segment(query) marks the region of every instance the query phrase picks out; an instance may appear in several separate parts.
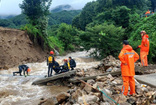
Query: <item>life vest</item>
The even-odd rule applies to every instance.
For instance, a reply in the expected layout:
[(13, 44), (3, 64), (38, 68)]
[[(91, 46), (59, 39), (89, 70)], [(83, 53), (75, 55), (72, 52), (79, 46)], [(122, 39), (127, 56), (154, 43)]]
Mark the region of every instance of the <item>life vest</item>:
[(68, 69), (70, 69), (70, 63), (68, 61)]
[(54, 59), (54, 57), (53, 56), (49, 56), (48, 59), (48, 63), (53, 63)]

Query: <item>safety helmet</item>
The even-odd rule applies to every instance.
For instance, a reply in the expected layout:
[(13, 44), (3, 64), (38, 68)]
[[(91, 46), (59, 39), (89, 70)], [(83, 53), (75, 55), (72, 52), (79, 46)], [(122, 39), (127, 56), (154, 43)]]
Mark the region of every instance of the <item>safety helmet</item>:
[(50, 54), (53, 55), (55, 53), (52, 51), (50, 51)]
[(32, 70), (29, 68), (26, 70), (29, 72)]
[(64, 62), (67, 62), (69, 60), (65, 59), (64, 58)]
[(139, 33), (143, 34), (141, 33), (145, 34), (147, 33), (143, 30)]

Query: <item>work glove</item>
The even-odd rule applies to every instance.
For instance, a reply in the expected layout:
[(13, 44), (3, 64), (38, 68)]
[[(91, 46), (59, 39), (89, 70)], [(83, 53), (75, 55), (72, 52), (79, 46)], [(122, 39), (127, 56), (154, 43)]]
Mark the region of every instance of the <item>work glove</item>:
[(136, 49), (140, 48), (139, 47), (138, 45)]

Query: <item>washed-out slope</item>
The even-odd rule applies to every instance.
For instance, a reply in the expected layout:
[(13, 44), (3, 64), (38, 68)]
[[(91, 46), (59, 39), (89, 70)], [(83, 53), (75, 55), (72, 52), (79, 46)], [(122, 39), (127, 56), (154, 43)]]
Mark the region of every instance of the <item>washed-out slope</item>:
[(25, 31), (18, 30), (14, 29), (4, 28), (0, 27), (0, 69), (6, 69), (17, 65), (22, 64), (33, 62), (40, 62), (45, 60), (47, 54), (38, 46), (35, 46), (31, 41), (29, 38), (29, 37)]

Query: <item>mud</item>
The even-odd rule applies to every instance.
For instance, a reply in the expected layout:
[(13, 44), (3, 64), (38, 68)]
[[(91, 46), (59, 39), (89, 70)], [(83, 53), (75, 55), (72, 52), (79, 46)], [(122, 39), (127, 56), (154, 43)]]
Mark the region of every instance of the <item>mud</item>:
[(44, 52), (39, 46), (35, 46), (31, 41), (29, 38), (29, 37), (25, 31), (22, 31), (14, 29), (4, 28), (0, 27), (0, 69), (9, 69), (7, 68), (13, 67), (17, 65), (28, 63), (37, 62), (41, 62), (45, 60), (46, 58), (47, 53)]

